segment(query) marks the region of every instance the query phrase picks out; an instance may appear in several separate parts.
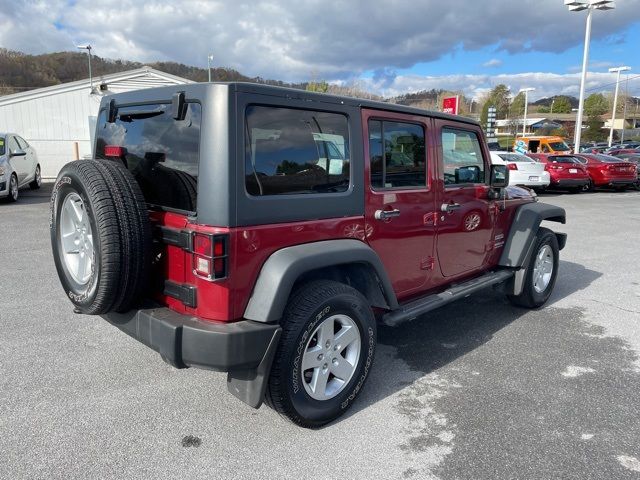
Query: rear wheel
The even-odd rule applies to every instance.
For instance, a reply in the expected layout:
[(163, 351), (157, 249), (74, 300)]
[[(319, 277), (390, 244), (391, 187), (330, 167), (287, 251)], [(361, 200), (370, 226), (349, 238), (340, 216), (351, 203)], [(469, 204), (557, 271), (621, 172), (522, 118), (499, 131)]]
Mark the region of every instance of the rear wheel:
[(518, 295), (509, 295), (508, 298), (514, 305), (530, 308), (536, 308), (542, 306), (548, 299), (554, 287), (557, 275), (559, 260), (559, 249), (556, 235), (551, 230), (544, 228), (540, 228), (537, 233), (533, 253), (526, 268), (525, 281), (522, 292)]
[(367, 301), (356, 289), (337, 282), (321, 280), (308, 283), (299, 289), (291, 298), (282, 320), (283, 333), (270, 375), (266, 401), (270, 406), (296, 424), (306, 427), (319, 427), (342, 415), (350, 406), (361, 390), (369, 373), (374, 358), (376, 341), (376, 322)]
[(591, 192), (595, 190), (595, 185), (594, 187), (593, 181), (589, 180), (589, 181), (590, 182), (583, 186), (583, 191), (587, 192)]

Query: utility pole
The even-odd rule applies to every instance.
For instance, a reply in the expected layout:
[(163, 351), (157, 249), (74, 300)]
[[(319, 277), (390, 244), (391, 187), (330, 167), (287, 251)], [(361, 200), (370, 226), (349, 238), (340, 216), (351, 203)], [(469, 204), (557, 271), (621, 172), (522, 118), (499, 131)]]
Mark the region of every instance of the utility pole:
[(611, 124), (608, 145), (610, 147), (612, 146), (614, 127), (616, 116), (617, 104), (618, 90), (619, 92), (620, 74), (621, 72), (630, 70), (631, 68), (627, 66), (623, 66), (619, 67), (609, 68), (609, 73), (617, 73), (615, 90), (614, 97), (613, 110), (611, 120)]
[(90, 85), (90, 93), (94, 93), (92, 78), (91, 54), (92, 47), (90, 44), (86, 44), (88, 45), (83, 45), (77, 46), (77, 49), (82, 50), (87, 50), (88, 54), (89, 75)]
[(527, 118), (528, 100), (528, 92), (536, 90), (534, 89), (536, 88), (529, 87), (528, 88), (524, 88), (520, 89), (519, 93), (524, 91), (525, 97), (524, 108), (523, 129), (523, 138), (526, 134), (526, 122)]
[(207, 61), (208, 69), (207, 67), (208, 73), (208, 81), (210, 82), (212, 81), (211, 76), (211, 61), (213, 61), (213, 55), (211, 54), (210, 53), (207, 57)]

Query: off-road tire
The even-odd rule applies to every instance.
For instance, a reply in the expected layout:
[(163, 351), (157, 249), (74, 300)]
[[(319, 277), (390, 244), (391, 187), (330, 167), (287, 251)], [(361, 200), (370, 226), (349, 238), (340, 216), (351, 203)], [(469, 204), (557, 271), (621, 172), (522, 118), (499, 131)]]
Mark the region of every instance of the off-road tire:
[[(145, 285), (151, 247), (151, 238), (148, 214), (140, 190), (129, 172), (115, 163), (83, 160), (69, 163), (63, 167), (54, 185), (51, 201), (50, 233), (55, 264), (63, 288), (78, 312), (88, 314), (103, 314), (113, 310), (126, 311), (140, 299)], [(72, 194), (78, 195), (82, 201), (91, 229), (93, 241), (93, 262), (89, 280), (84, 284), (77, 283), (70, 274), (65, 263), (61, 238), (60, 215), (65, 199)]]
[[(319, 280), (306, 283), (294, 293), (287, 304), (281, 323), (283, 330), (270, 375), (265, 399), (266, 403), (282, 415), (298, 425), (308, 428), (316, 428), (328, 423), (340, 416), (349, 408), (363, 387), (372, 366), (375, 353), (376, 339), (376, 322), (368, 302), (361, 293), (349, 286), (335, 281)], [(334, 397), (327, 400), (316, 400), (309, 395), (302, 384), (301, 358), (310, 336), (321, 322), (333, 315), (345, 314), (356, 322), (360, 336), (360, 354), (354, 374), (344, 388)]]
[[(526, 267), (524, 288), (522, 292), (518, 295), (507, 295), (509, 301), (514, 305), (527, 308), (537, 308), (543, 305), (547, 301), (553, 290), (557, 277), (559, 262), (559, 249), (557, 237), (552, 230), (542, 227), (537, 232), (532, 255)], [(553, 269), (549, 283), (542, 292), (538, 292), (534, 287), (534, 268), (536, 261), (537, 255), (544, 246), (549, 246), (553, 254)]]
[(40, 165), (37, 165), (33, 181), (29, 183), (29, 187), (33, 190), (38, 190), (41, 186), (41, 169)]

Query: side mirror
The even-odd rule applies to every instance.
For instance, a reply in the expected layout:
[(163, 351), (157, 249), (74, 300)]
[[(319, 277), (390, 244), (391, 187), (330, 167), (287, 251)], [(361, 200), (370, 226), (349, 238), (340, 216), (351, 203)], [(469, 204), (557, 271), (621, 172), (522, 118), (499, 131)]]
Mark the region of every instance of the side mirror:
[(24, 156), (26, 155), (26, 152), (24, 150), (20, 149), (16, 149), (12, 151), (11, 150), (10, 155), (11, 157)]
[(503, 188), (509, 185), (509, 170), (506, 165), (495, 164), (491, 166), (490, 186), (493, 188)]

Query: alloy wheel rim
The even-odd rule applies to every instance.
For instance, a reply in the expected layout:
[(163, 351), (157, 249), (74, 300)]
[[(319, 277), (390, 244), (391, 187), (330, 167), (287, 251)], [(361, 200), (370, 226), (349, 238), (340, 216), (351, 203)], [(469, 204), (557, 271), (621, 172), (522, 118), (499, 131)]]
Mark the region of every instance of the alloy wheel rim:
[(66, 268), (73, 280), (80, 285), (87, 285), (92, 273), (94, 262), (94, 250), (92, 230), (84, 202), (77, 193), (71, 193), (65, 199), (61, 208), (60, 221), (60, 239), (62, 255)]
[(354, 320), (345, 314), (338, 314), (325, 318), (313, 332), (306, 344), (301, 363), (302, 382), (308, 395), (316, 400), (323, 401), (333, 398), (345, 389), (355, 372), (361, 353), (361, 343), (360, 332)]
[(17, 200), (18, 196), (18, 188), (16, 179), (13, 175), (11, 178), (10, 185), (11, 195), (14, 200)]
[(545, 245), (537, 252), (533, 270), (533, 284), (534, 290), (538, 293), (544, 292), (548, 287), (551, 281), (554, 265), (554, 256), (553, 251), (549, 245)]

